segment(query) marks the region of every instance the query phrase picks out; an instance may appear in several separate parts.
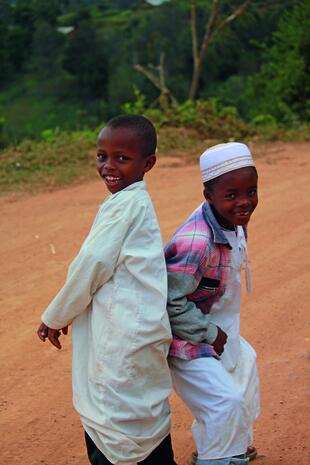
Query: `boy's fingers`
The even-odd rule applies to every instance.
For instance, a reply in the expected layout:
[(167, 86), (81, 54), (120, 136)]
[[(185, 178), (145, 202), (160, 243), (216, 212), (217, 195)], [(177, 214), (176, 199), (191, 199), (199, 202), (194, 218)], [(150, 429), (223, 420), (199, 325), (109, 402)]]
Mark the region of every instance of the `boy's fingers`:
[(60, 330), (49, 328), (43, 323), (42, 322), (37, 331), (37, 334), (41, 341), (45, 342), (46, 338), (48, 338), (48, 339), (52, 345), (54, 345), (57, 349), (61, 349), (61, 345), (59, 341), (59, 339), (62, 330), (63, 334), (67, 334), (68, 332), (68, 326), (65, 327)]
[(45, 342), (46, 337), (48, 336), (48, 330), (47, 326), (43, 323), (42, 322), (37, 331), (37, 334), (41, 341)]
[(58, 330), (49, 329), (48, 332), (48, 338), (52, 345), (54, 345), (57, 349), (61, 349), (61, 345), (59, 341), (60, 331)]
[(62, 328), (62, 333), (65, 335), (69, 334), (68, 333), (68, 326), (64, 326), (66, 327)]
[(38, 329), (37, 334), (38, 336), (41, 341), (45, 342), (46, 336), (40, 332), (39, 331)]
[(59, 341), (58, 339), (57, 341), (57, 339), (53, 337), (49, 337), (48, 340), (49, 338), (50, 343), (58, 349), (61, 349), (61, 345)]

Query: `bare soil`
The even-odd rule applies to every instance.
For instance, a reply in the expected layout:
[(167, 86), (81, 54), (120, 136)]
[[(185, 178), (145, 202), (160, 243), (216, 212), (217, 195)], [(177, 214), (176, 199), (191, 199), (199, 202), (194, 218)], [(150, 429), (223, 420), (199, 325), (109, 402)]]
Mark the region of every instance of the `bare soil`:
[[(0, 355), (0, 420), (1, 432), (0, 465), (87, 465), (81, 426), (71, 404), (71, 356), (70, 337), (63, 341), (64, 348), (60, 352), (48, 344), (43, 345), (35, 335), (41, 313), (63, 283), (68, 265), (77, 252), (89, 229), (96, 211), (106, 194), (100, 180), (57, 191), (19, 198), (12, 196), (0, 200), (1, 226), (0, 237), (1, 251), (0, 336), (2, 349)], [(257, 164), (259, 172), (259, 205), (249, 226), (249, 249), (253, 288), (252, 294), (244, 296), (242, 304), (242, 333), (257, 350), (261, 380), (262, 412), (256, 426), (254, 443), (260, 453), (256, 465), (309, 465), (309, 384), (310, 232), (310, 144), (280, 144), (262, 146), (258, 151)], [(198, 167), (194, 165), (185, 166), (184, 160), (162, 158), (146, 179), (157, 211), (165, 242), (176, 228), (203, 199)], [(174, 393), (171, 397), (173, 413), (173, 437), (176, 459), (179, 465), (187, 465), (194, 447), (191, 437), (191, 415)]]

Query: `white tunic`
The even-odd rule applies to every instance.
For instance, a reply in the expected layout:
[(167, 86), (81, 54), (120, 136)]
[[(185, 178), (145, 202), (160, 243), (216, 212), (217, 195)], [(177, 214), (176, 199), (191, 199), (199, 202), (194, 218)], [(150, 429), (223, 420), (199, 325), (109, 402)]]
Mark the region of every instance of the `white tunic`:
[(259, 413), (259, 383), (256, 365), (256, 355), (254, 350), (240, 335), (240, 308), (241, 286), (240, 274), (243, 260), (246, 250), (246, 243), (242, 227), (238, 226), (237, 231), (223, 231), (232, 247), (230, 268), (225, 293), (218, 302), (213, 305), (211, 309), (210, 321), (223, 329), (228, 336), (220, 362), (213, 358), (202, 358), (186, 361), (171, 357), (170, 363), (174, 384), (176, 391), (189, 407), (195, 417), (192, 428), (200, 461), (234, 456), (244, 453), (252, 441), (252, 426)]
[(51, 328), (61, 328), (72, 322), (73, 360), (73, 403), (80, 416), (84, 428), (109, 461), (117, 465), (128, 465), (145, 459), (156, 446), (170, 433), (170, 411), (167, 399), (171, 391), (171, 380), (166, 359), (171, 339), (171, 333), (166, 309), (167, 281), (162, 242), (155, 213), (143, 181), (131, 185), (119, 192), (110, 196), (101, 206), (92, 228), (79, 253), (70, 266), (66, 283), (42, 316), (42, 321)]
[(221, 358), (221, 362), (228, 371), (233, 371), (237, 364), (239, 357), (241, 348), (241, 344), (244, 339), (240, 337), (240, 312), (241, 290), (241, 272), (243, 260), (246, 250), (246, 243), (242, 226), (238, 226), (236, 231), (221, 229), (232, 247), (231, 254), (230, 270), (227, 279), (227, 283), (225, 292), (221, 299), (211, 307), (210, 315), (210, 321), (223, 329), (226, 333), (228, 337)]

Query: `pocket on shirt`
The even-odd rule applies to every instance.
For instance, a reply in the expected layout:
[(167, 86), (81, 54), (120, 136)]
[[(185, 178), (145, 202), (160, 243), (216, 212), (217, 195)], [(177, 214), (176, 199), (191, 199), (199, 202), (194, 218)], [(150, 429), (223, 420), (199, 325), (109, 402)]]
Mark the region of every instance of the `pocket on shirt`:
[(223, 287), (223, 281), (219, 279), (212, 277), (204, 276), (199, 283), (197, 289), (191, 294), (187, 296), (189, 300), (195, 302), (196, 306), (202, 310), (202, 311), (207, 312), (214, 303), (224, 294), (225, 290)]
[(198, 288), (199, 290), (212, 291), (216, 291), (219, 289), (220, 285), (220, 280), (218, 279), (211, 278), (207, 277), (203, 277), (199, 283)]

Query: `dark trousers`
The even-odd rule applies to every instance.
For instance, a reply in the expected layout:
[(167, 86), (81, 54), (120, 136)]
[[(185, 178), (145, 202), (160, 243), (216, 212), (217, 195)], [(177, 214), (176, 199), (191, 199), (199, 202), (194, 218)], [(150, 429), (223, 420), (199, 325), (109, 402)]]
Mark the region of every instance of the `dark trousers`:
[[(157, 448), (153, 450), (151, 454), (144, 460), (138, 463), (142, 465), (177, 465), (174, 460), (174, 456), (172, 448), (171, 440), (171, 436), (169, 435), (161, 442)], [(85, 431), (85, 438), (88, 456), (91, 465), (113, 465), (106, 458), (102, 453), (96, 446), (90, 437), (89, 437)]]

